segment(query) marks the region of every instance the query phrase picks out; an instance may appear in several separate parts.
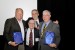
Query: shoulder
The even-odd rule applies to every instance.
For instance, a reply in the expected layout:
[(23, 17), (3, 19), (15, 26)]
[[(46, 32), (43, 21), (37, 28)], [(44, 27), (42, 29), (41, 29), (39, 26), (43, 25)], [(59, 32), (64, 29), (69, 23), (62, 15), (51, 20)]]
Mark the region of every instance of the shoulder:
[(39, 34), (39, 30), (35, 28), (34, 29), (34, 34), (35, 32), (37, 36)]
[(53, 27), (58, 28), (60, 28), (59, 24), (53, 23)]
[(40, 24), (44, 23), (42, 22), (44, 21), (40, 22)]
[(44, 24), (43, 23), (43, 22), (44, 21), (40, 22), (40, 25)]
[(34, 27), (34, 31), (37, 33), (39, 33), (39, 30), (35, 28)]
[(40, 31), (38, 29), (34, 28), (35, 31)]
[(23, 20), (21, 21), (25, 22), (27, 21)]
[(6, 19), (5, 23), (6, 22), (10, 22), (15, 18), (10, 18)]
[(25, 24), (26, 24), (26, 21), (24, 20), (21, 21)]

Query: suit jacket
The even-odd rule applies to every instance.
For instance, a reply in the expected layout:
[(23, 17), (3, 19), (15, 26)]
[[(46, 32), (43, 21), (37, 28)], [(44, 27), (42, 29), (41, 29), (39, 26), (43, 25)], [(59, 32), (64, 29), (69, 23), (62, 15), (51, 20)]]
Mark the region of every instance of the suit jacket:
[[(47, 31), (51, 31), (55, 33), (54, 42), (57, 46), (58, 46), (58, 45), (60, 41), (60, 36), (59, 25), (54, 23), (51, 21), (50, 22), (46, 28), (45, 32), (44, 32), (42, 40), (40, 37), (40, 41), (39, 46), (40, 50), (56, 50), (58, 48), (53, 48), (48, 45), (44, 45), (43, 42), (45, 35), (46, 30)], [(39, 33), (41, 34), (41, 29), (44, 22), (41, 22), (40, 25), (40, 29)]]
[[(21, 32), (21, 31), (20, 27), (16, 18), (15, 17), (13, 18), (7, 19), (5, 23), (4, 30), (4, 35), (5, 39), (6, 43), (5, 41), (5, 46), (4, 50), (17, 50), (18, 48), (18, 46), (14, 47), (8, 44), (9, 41), (14, 41), (13, 34), (13, 32)], [(25, 22), (26, 21), (22, 20), (22, 21), (25, 28)]]
[[(35, 39), (35, 38), (39, 38), (40, 37), (39, 34), (39, 30), (35, 28), (34, 29), (34, 46), (35, 50), (38, 50), (38, 42), (40, 41), (36, 42)], [(25, 35), (25, 47), (26, 45), (26, 36), (27, 30), (26, 28)]]

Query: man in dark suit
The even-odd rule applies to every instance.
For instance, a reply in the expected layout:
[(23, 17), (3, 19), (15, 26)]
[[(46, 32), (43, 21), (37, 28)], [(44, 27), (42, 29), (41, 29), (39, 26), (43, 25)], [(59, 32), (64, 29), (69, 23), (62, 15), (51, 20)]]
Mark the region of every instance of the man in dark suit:
[(35, 25), (35, 22), (33, 18), (28, 18), (27, 22), (28, 20), (28, 27), (25, 31), (25, 50), (38, 50), (38, 46), (39, 38), (39, 30), (35, 28), (34, 23)]
[[(40, 37), (39, 50), (57, 50), (58, 48), (58, 47), (60, 40), (60, 34), (59, 25), (54, 23), (50, 20), (51, 16), (51, 12), (47, 10), (44, 10), (43, 13), (43, 22), (40, 23), (40, 32), (39, 30), (40, 34)], [(53, 43), (49, 44), (44, 44), (43, 41), (44, 43), (46, 33), (45, 32), (47, 31), (51, 31), (55, 33), (54, 36)], [(44, 28), (45, 25), (45, 30)]]
[(21, 8), (17, 8), (15, 12), (15, 17), (11, 18), (6, 20), (4, 28), (4, 36), (6, 40), (5, 39), (6, 43), (5, 41), (5, 46), (4, 50), (24, 50), (23, 44), (16, 44), (15, 40), (14, 42), (13, 33), (16, 32), (21, 32), (22, 34), (22, 38), (24, 42), (24, 33), (25, 21), (21, 19), (23, 19), (23, 10)]

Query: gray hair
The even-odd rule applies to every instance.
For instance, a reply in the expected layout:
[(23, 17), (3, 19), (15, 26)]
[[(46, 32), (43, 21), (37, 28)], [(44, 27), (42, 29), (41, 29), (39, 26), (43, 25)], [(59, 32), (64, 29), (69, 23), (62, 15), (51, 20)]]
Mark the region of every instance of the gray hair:
[(33, 9), (32, 12), (35, 11), (39, 13), (37, 9)]
[(52, 13), (48, 10), (44, 10), (42, 14), (46, 13), (47, 12), (50, 16), (51, 14)]
[(21, 10), (23, 14), (23, 10), (22, 8), (16, 8), (16, 12), (19, 10)]

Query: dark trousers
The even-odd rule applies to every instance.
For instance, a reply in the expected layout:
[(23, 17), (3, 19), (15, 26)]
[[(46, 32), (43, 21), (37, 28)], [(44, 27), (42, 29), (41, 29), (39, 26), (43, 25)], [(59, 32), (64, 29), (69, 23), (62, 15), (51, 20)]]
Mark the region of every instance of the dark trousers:
[(25, 50), (38, 50), (38, 43), (37, 41), (33, 47), (29, 47), (28, 45), (25, 45)]
[(35, 50), (35, 49), (34, 45), (33, 47), (30, 47), (26, 45), (25, 48), (25, 50)]

